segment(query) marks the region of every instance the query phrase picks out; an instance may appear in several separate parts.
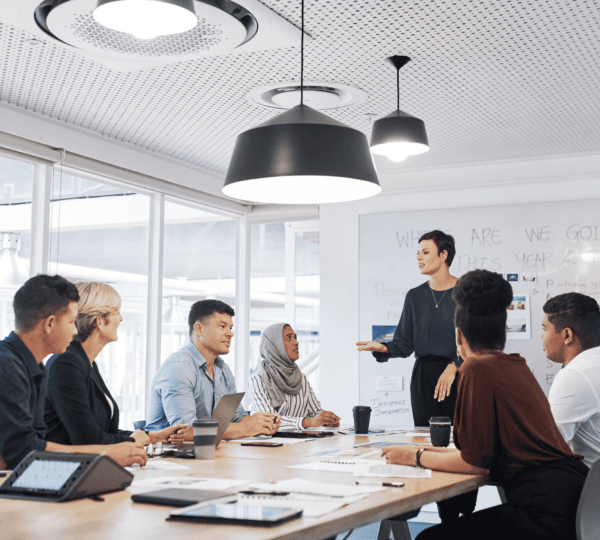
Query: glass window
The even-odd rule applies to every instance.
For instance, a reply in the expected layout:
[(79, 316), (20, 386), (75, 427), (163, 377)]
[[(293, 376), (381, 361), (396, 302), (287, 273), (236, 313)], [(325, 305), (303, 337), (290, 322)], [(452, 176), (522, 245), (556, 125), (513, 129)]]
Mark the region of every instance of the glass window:
[[(161, 346), (161, 361), (164, 362), (168, 356), (189, 342), (188, 315), (193, 302), (205, 299), (216, 299), (231, 305), (235, 310), (236, 274), (236, 220), (175, 200), (167, 200), (165, 206), (163, 277), (163, 318)], [(236, 338), (234, 338), (229, 354), (222, 357), (234, 372)]]
[(273, 323), (284, 322), (291, 324), (296, 332), (300, 345), (300, 357), (298, 364), (309, 380), (314, 389), (318, 392), (319, 380), (319, 301), (320, 297), (319, 242), (319, 229), (317, 219), (312, 221), (253, 225), (252, 230), (251, 286), (250, 291), (251, 302), (250, 341), (250, 370), (253, 374), (259, 364), (260, 358), (258, 349), (262, 330)]
[(118, 330), (118, 341), (107, 344), (95, 360), (106, 383), (120, 410), (120, 428), (132, 430), (134, 421), (145, 419), (145, 387), (149, 237), (149, 197), (123, 188), (65, 174), (56, 169), (52, 183), (50, 268), (50, 273), (57, 273), (72, 281), (98, 281), (108, 283), (118, 291), (122, 300), (120, 312), (123, 318)]
[(31, 216), (33, 184), (35, 169), (34, 165), (8, 158), (0, 157), (0, 340), (8, 335), (14, 328), (14, 314), (12, 306), (14, 295), (20, 286), (29, 278), (30, 272)]

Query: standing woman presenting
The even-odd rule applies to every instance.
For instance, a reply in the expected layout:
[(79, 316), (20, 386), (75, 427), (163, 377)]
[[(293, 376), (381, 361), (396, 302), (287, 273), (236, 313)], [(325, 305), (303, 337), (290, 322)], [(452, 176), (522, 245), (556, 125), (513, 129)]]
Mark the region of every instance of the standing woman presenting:
[[(372, 341), (357, 343), (358, 351), (371, 351), (378, 362), (386, 362), (392, 357), (408, 358), (414, 351), (416, 357), (410, 385), (412, 411), (415, 426), (428, 426), (432, 416), (446, 416), (453, 419), (457, 396), (455, 379), (459, 364), (455, 339), (454, 315), (456, 306), (452, 293), (458, 278), (450, 274), (449, 268), (456, 253), (453, 237), (439, 230), (435, 230), (420, 236), (417, 257), (419, 270), (422, 275), (428, 275), (430, 279), (421, 285), (408, 291), (401, 316), (392, 341), (388, 343), (380, 343)], [(458, 517), (458, 512), (471, 513), (475, 507), (476, 492), (443, 502), (439, 508), (442, 521)], [(456, 499), (458, 506), (451, 504)]]
[(420, 236), (417, 258), (420, 273), (430, 277), (429, 281), (408, 291), (401, 317), (391, 343), (357, 342), (358, 351), (372, 351), (378, 362), (387, 362), (390, 357), (408, 358), (414, 351), (416, 358), (410, 384), (412, 412), (415, 426), (428, 426), (431, 416), (447, 416), (453, 419), (456, 400), (456, 387), (454, 381), (458, 367), (455, 339), (454, 316), (456, 304), (452, 296), (453, 288), (458, 279), (450, 274), (449, 269), (456, 252), (453, 237), (437, 229)]

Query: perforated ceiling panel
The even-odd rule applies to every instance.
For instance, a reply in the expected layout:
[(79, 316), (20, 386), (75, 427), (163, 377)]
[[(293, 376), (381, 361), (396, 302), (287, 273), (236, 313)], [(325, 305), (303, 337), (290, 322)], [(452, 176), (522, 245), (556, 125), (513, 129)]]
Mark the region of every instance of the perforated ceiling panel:
[[(370, 98), (359, 106), (327, 112), (334, 118), (369, 133), (369, 112), (383, 117), (395, 108), (395, 72), (383, 59), (391, 54), (406, 54), (414, 60), (401, 71), (401, 108), (426, 121), (431, 151), (398, 164), (376, 157), (380, 173), (426, 166), (439, 166), (600, 150), (600, 0), (306, 0), (306, 29), (315, 40), (306, 47), (306, 79), (344, 83), (365, 90)], [(225, 173), (237, 133), (271, 117), (278, 112), (250, 105), (244, 97), (252, 87), (299, 79), (299, 49), (276, 50), (224, 56), (171, 65), (137, 73), (120, 73), (51, 44), (29, 47), (27, 34), (7, 25), (0, 25), (0, 100), (23, 108), (220, 173)], [(268, 0), (265, 4), (297, 25), (300, 18), (300, 0)]]

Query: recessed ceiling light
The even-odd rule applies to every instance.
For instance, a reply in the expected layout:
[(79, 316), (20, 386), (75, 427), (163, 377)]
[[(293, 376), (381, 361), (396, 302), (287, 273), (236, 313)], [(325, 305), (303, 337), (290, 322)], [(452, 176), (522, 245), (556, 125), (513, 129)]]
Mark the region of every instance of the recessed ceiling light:
[(130, 34), (140, 39), (152, 39), (159, 36), (179, 34), (191, 30), (199, 23), (194, 10), (193, 0), (98, 0), (98, 6), (93, 13), (94, 18), (100, 25), (113, 30)]

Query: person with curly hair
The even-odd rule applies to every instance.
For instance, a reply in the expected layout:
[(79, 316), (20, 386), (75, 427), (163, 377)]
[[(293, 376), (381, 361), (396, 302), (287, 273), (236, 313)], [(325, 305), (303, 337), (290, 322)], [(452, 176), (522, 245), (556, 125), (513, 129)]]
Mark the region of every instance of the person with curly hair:
[(509, 538), (513, 540), (576, 540), (575, 518), (578, 502), (588, 471), (580, 456), (572, 452), (556, 426), (548, 400), (524, 359), (517, 354), (505, 354), (507, 308), (513, 299), (512, 287), (501, 275), (484, 270), (474, 270), (460, 278), (453, 293), (457, 305), (455, 317), (456, 341), (463, 362), (458, 377), (458, 396), (454, 420), (454, 441), (457, 449), (400, 446), (383, 448), (382, 453), (388, 463), (411, 465), (452, 473), (483, 474), (489, 471), (491, 479), (504, 487), (508, 503), (480, 511), (427, 529), (418, 535), (417, 540), (457, 538), (464, 540), (497, 540)]

